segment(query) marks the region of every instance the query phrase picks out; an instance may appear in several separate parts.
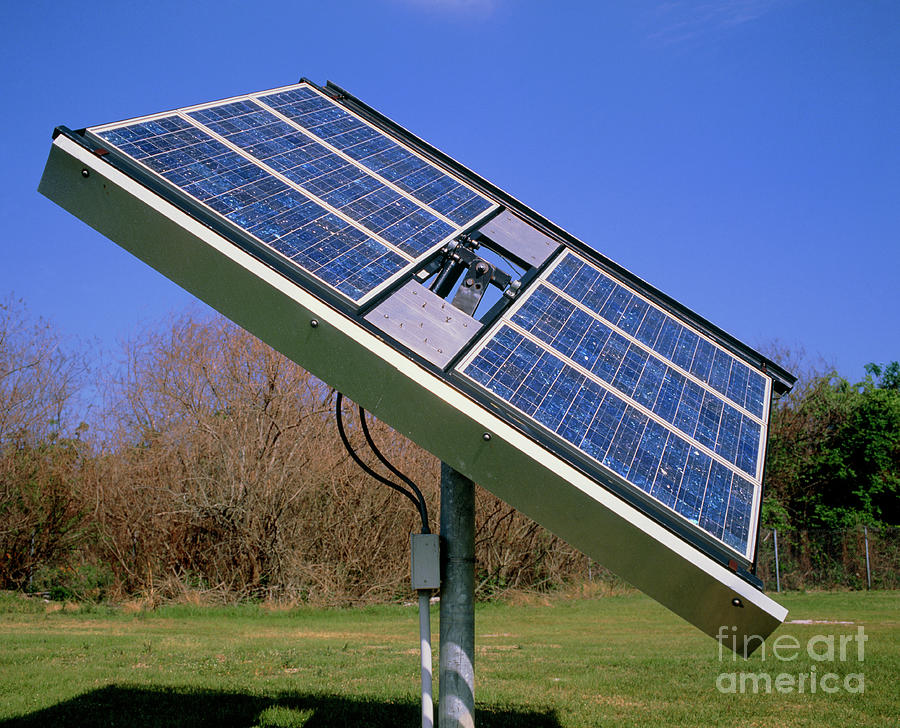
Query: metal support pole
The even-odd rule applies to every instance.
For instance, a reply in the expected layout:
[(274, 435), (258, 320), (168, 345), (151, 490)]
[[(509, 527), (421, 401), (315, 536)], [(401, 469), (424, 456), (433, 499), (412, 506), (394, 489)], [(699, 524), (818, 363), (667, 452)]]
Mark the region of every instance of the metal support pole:
[(441, 468), (440, 554), (441, 572), (439, 680), (439, 728), (474, 728), (474, 483), (443, 462)]
[(871, 575), (870, 568), (869, 547), (869, 543), (867, 533), (867, 528), (865, 525), (864, 528), (865, 554), (866, 560), (867, 588), (867, 589), (871, 589)]
[(776, 591), (780, 593), (780, 574), (779, 559), (778, 546), (777, 529), (773, 529), (774, 556), (775, 556), (776, 585)]
[(422, 728), (433, 728), (434, 723), (433, 714), (432, 667), (430, 600), (431, 590), (418, 590), (420, 633), (421, 677), (422, 691)]

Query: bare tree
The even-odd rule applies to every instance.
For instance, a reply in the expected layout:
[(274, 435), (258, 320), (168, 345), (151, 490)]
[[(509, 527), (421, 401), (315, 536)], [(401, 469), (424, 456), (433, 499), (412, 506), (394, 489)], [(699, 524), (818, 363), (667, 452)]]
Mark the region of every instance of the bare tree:
[(85, 354), (64, 347), (59, 335), (47, 322), (30, 317), (23, 302), (10, 298), (0, 304), (0, 581), (5, 587), (26, 588), (31, 585), (36, 567), (56, 562), (82, 542), (86, 526), (82, 505), (80, 475), (85, 467), (86, 445), (76, 439), (85, 429), (84, 424), (73, 430), (70, 409), (86, 379), (87, 369)]
[(10, 297), (0, 304), (0, 448), (15, 442), (35, 442), (65, 431), (68, 424), (69, 410), (79, 390), (84, 386), (88, 368), (84, 354), (66, 349), (59, 335), (48, 322), (30, 317), (23, 302)]

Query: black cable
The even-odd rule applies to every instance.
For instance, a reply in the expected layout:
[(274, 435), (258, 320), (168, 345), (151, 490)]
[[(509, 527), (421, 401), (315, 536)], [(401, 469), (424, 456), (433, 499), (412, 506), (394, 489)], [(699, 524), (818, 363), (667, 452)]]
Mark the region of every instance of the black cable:
[[(350, 456), (362, 470), (375, 479), (403, 495), (413, 502), (417, 509), (422, 520), (422, 533), (430, 533), (427, 518), (427, 512), (425, 508), (424, 499), (419, 500), (414, 493), (409, 491), (384, 477), (379, 474), (362, 461), (350, 444), (344, 428), (342, 408), (343, 394), (337, 391), (336, 404), (336, 422), (342, 443)], [(416, 487), (416, 491), (421, 495)]]
[(424, 496), (421, 491), (413, 481), (389, 462), (379, 449), (374, 442), (367, 425), (365, 408), (358, 404), (361, 425), (363, 433), (367, 443), (372, 451), (383, 465), (389, 469), (393, 474), (407, 484), (415, 494), (418, 500), (420, 513), (422, 517), (425, 528), (424, 533), (429, 533), (428, 525), (427, 507)]

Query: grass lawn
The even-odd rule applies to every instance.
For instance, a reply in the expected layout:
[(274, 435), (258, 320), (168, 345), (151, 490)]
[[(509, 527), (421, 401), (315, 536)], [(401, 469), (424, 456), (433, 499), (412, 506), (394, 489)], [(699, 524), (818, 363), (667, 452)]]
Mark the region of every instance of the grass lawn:
[[(211, 608), (172, 606), (149, 612), (89, 608), (49, 611), (43, 603), (0, 594), (0, 728), (11, 726), (415, 726), (418, 721), (418, 621), (415, 607), (391, 606), (359, 609), (274, 611), (259, 607)], [(810, 624), (787, 623), (775, 634), (795, 637), (801, 648), (781, 652), (797, 656), (793, 661), (777, 660), (770, 650), (736, 662), (727, 651), (720, 662), (718, 644), (639, 593), (594, 598), (538, 600), (478, 606), (476, 613), (477, 726), (771, 726), (855, 727), (900, 725), (900, 592), (839, 592), (777, 595), (790, 610), (789, 620), (815, 620)], [(740, 673), (767, 673), (773, 681), (771, 692), (754, 693), (750, 681), (740, 693)], [(859, 625), (867, 637), (863, 662), (858, 662), (857, 642), (847, 642), (846, 661), (840, 661), (840, 635), (856, 636)], [(817, 690), (798, 692), (798, 675), (816, 673)], [(790, 693), (776, 690), (774, 680), (781, 673), (789, 674), (795, 688)], [(736, 673), (736, 693), (721, 693), (716, 685), (730, 686), (721, 673)], [(822, 660), (812, 660), (805, 648), (816, 634), (812, 649)], [(827, 654), (829, 636), (834, 635), (834, 661)]]

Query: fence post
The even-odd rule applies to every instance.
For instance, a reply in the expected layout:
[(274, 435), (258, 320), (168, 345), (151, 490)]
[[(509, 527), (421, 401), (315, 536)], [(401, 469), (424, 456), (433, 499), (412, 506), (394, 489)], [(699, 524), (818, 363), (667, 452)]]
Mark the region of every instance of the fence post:
[(865, 551), (866, 565), (867, 585), (867, 589), (871, 590), (871, 576), (870, 567), (869, 548), (869, 544), (867, 534), (867, 528), (868, 527), (864, 526), (864, 535)]
[(775, 561), (776, 583), (776, 591), (780, 593), (780, 570), (779, 561), (778, 544), (777, 529), (773, 529), (773, 534), (774, 556)]

